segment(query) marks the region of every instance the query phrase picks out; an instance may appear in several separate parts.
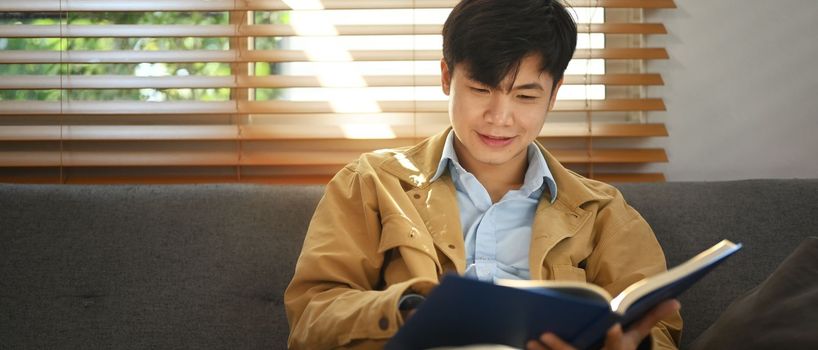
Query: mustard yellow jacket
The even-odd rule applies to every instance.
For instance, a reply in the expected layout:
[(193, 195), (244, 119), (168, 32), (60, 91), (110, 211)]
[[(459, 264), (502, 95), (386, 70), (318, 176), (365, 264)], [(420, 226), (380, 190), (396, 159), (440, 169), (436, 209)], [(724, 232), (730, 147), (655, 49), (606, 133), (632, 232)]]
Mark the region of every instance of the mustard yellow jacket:
[[(404, 323), (396, 306), (402, 294), (409, 289), (422, 293), (428, 292), (444, 273), (454, 271), (462, 275), (465, 270), (464, 241), (452, 178), (445, 175), (433, 182), (427, 181), (437, 169), (448, 129), (410, 148), (378, 151), (365, 154), (342, 169), (328, 185), (311, 221), (293, 278), (285, 293), (284, 298), (290, 328), (289, 347), (293, 349), (326, 349), (335, 348), (378, 349)], [(532, 278), (586, 281), (599, 285), (614, 296), (632, 283), (666, 269), (664, 254), (649, 226), (641, 216), (625, 202), (618, 190), (611, 186), (584, 178), (565, 168), (539, 144), (559, 189), (556, 201), (551, 205), (546, 191), (536, 210), (529, 251), (530, 274)], [(675, 348), (681, 333), (681, 319), (678, 314), (656, 325), (652, 332), (653, 348)]]

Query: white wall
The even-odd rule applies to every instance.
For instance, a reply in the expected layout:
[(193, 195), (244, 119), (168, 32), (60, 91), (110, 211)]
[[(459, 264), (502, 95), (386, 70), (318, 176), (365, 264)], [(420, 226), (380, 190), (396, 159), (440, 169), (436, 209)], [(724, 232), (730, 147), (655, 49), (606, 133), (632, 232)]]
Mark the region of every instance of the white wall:
[(663, 171), (669, 181), (722, 180), (756, 178), (818, 178), (818, 0), (726, 0), (712, 1), (676, 0), (677, 10), (648, 10), (646, 22), (665, 22), (669, 35), (649, 37), (648, 46), (667, 47), (671, 60), (649, 62), (648, 71), (662, 74), (666, 86), (649, 88), (649, 95), (664, 97), (668, 112), (650, 113), (650, 122), (666, 122), (671, 137), (651, 140), (654, 145), (666, 148), (671, 162), (648, 170)]

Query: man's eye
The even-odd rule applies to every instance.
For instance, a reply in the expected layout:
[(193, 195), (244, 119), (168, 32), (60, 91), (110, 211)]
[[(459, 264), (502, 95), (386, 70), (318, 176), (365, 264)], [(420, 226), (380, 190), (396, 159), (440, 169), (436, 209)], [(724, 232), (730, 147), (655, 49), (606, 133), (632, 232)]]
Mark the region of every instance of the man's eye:
[(471, 86), (472, 91), (483, 94), (485, 93), (489, 93), (490, 91), (487, 89), (472, 87)]
[(519, 98), (526, 100), (533, 100), (537, 98), (537, 96), (522, 95), (518, 95), (518, 99)]

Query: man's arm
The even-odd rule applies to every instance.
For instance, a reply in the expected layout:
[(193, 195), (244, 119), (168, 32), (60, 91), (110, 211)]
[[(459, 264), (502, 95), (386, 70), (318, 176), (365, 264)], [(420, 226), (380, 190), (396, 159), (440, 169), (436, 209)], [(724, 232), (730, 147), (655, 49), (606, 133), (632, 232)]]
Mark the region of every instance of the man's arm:
[[(599, 241), (592, 254), (588, 257), (586, 272), (590, 282), (597, 284), (609, 291), (612, 295), (616, 295), (630, 285), (644, 278), (663, 272), (667, 270), (664, 254), (652, 230), (648, 224), (634, 209), (627, 205), (618, 190), (613, 200), (602, 211), (610, 210), (618, 213), (622, 220), (612, 221), (600, 226)], [(654, 349), (677, 349), (680, 340), (682, 323), (680, 314), (676, 311), (659, 321), (651, 330), (650, 337)]]
[[(646, 277), (666, 271), (666, 266), (664, 254), (653, 232), (647, 223), (634, 209), (627, 205), (618, 190), (611, 189), (611, 199), (598, 209), (597, 219), (594, 225), (595, 244), (591, 253), (585, 260), (585, 270), (587, 280), (604, 288), (612, 295), (616, 295), (632, 284)], [(678, 310), (678, 301), (673, 300), (662, 303), (633, 325), (624, 330), (618, 325), (610, 329), (606, 337), (605, 349), (677, 349), (680, 340), (681, 320)], [(529, 342), (526, 347), (531, 350), (550, 349), (573, 349), (570, 345), (553, 334), (545, 333), (536, 341)]]
[(295, 349), (315, 349), (354, 345), (369, 340), (384, 341), (394, 334), (402, 321), (398, 308), (398, 300), (410, 288), (425, 281), (418, 278), (395, 284), (383, 290), (377, 290), (384, 258), (378, 251), (381, 225), (377, 210), (377, 203), (367, 203), (365, 192), (372, 190), (349, 166), (340, 172), (330, 183), (312, 218), (294, 276), (284, 296), (290, 328), (289, 347)]

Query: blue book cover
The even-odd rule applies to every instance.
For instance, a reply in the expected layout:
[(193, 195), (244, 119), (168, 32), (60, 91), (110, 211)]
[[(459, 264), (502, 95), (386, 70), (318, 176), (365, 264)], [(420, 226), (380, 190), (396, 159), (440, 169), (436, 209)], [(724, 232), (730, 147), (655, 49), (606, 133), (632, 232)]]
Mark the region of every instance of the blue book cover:
[(658, 275), (636, 282), (614, 298), (599, 286), (578, 282), (546, 281), (506, 281), (495, 284), (448, 274), (387, 344), (386, 350), (414, 349), (481, 344), (500, 344), (523, 349), (529, 340), (538, 338), (544, 332), (553, 332), (579, 349), (601, 348), (607, 329), (619, 321), (625, 328), (664, 300), (676, 297), (695, 283), (725, 259), (740, 249), (741, 245), (724, 240), (684, 263)]

